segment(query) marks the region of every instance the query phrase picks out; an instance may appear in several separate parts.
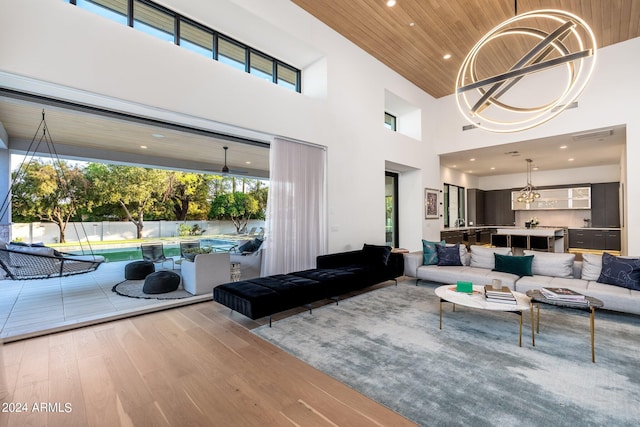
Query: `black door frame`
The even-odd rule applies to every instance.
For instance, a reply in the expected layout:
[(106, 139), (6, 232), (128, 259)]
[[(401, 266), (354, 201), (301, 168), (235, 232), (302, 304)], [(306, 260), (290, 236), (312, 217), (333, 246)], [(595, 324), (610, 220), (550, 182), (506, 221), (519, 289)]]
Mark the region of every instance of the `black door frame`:
[(389, 177), (393, 178), (393, 190), (394, 194), (393, 201), (393, 241), (392, 243), (393, 247), (399, 247), (399, 200), (398, 188), (399, 174), (394, 172), (385, 171), (385, 177)]

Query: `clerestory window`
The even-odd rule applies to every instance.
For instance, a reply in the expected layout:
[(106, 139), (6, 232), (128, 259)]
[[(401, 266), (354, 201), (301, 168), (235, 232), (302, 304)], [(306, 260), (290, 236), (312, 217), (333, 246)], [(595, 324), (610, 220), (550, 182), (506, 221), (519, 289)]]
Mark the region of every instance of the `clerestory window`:
[(168, 41), (194, 52), (213, 59), (276, 84), (289, 90), (301, 92), (301, 71), (296, 68), (220, 33), (148, 0), (65, 0), (72, 4), (111, 20), (129, 26), (163, 40)]

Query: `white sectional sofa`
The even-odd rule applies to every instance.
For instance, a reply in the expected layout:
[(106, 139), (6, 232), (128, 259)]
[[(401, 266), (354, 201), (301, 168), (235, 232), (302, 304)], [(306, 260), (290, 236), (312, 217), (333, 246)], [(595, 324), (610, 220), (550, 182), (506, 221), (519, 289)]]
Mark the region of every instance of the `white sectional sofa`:
[(529, 290), (544, 287), (563, 287), (603, 300), (605, 309), (636, 314), (640, 314), (640, 291), (598, 282), (602, 267), (602, 255), (584, 254), (583, 261), (575, 261), (575, 255), (568, 253), (553, 253), (533, 251), (525, 251), (524, 255), (533, 255), (532, 276), (523, 276), (491, 270), (496, 266), (493, 260), (495, 252), (501, 255), (510, 255), (510, 248), (492, 248), (480, 246), (471, 246), (468, 254), (465, 247), (460, 245), (461, 266), (423, 265), (423, 251), (404, 254), (405, 275), (416, 279), (440, 283), (455, 283), (459, 281), (469, 281), (476, 285), (490, 284), (493, 279), (499, 279), (512, 290), (524, 293)]

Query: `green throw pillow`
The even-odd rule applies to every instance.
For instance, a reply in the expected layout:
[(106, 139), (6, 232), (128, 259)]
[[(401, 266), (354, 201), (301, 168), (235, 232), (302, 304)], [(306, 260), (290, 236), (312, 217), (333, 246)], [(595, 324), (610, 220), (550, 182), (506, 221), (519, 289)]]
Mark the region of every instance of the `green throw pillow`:
[(434, 265), (438, 264), (438, 256), (436, 248), (436, 244), (439, 244), (445, 247), (446, 243), (443, 239), (441, 242), (434, 242), (422, 240), (423, 246), (423, 265)]
[(501, 272), (514, 274), (520, 276), (533, 276), (532, 269), (532, 262), (535, 255), (523, 256), (517, 256), (501, 255), (494, 252), (495, 260), (495, 268), (492, 270)]

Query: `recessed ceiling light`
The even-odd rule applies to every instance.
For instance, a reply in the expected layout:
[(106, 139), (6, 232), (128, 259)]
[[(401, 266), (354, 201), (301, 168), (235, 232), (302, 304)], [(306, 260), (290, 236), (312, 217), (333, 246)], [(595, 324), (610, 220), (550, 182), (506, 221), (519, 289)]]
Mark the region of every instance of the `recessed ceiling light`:
[(409, 25), (411, 27), (415, 26), (415, 23), (414, 22), (410, 22)]
[(470, 161), (473, 162), (477, 159), (474, 158), (471, 158)]
[(443, 58), (443, 59), (447, 60), (451, 58), (452, 56), (452, 55), (448, 53), (444, 55)]
[(466, 172), (470, 174), (474, 172), (472, 170), (468, 170), (468, 171)]
[(140, 148), (143, 149), (147, 149), (148, 147), (144, 145), (141, 145)]
[(492, 170), (493, 170), (497, 169), (494, 167), (489, 168)]
[(568, 161), (572, 162), (573, 160), (574, 162), (574, 158), (569, 158)]
[(538, 169), (539, 171), (539, 167), (537, 166), (533, 166), (532, 169), (533, 170), (537, 171)]
[(450, 167), (455, 168), (457, 167), (457, 165), (453, 165)]
[(153, 133), (152, 136), (152, 137), (157, 138), (164, 138), (164, 135), (162, 134), (157, 133)]
[(567, 147), (567, 145), (563, 145), (558, 148), (562, 149), (566, 149)]
[(251, 163), (251, 161), (246, 161), (245, 164), (250, 165)]
[(386, 4), (388, 7), (392, 7), (396, 5), (396, 0), (388, 0), (386, 3)]

